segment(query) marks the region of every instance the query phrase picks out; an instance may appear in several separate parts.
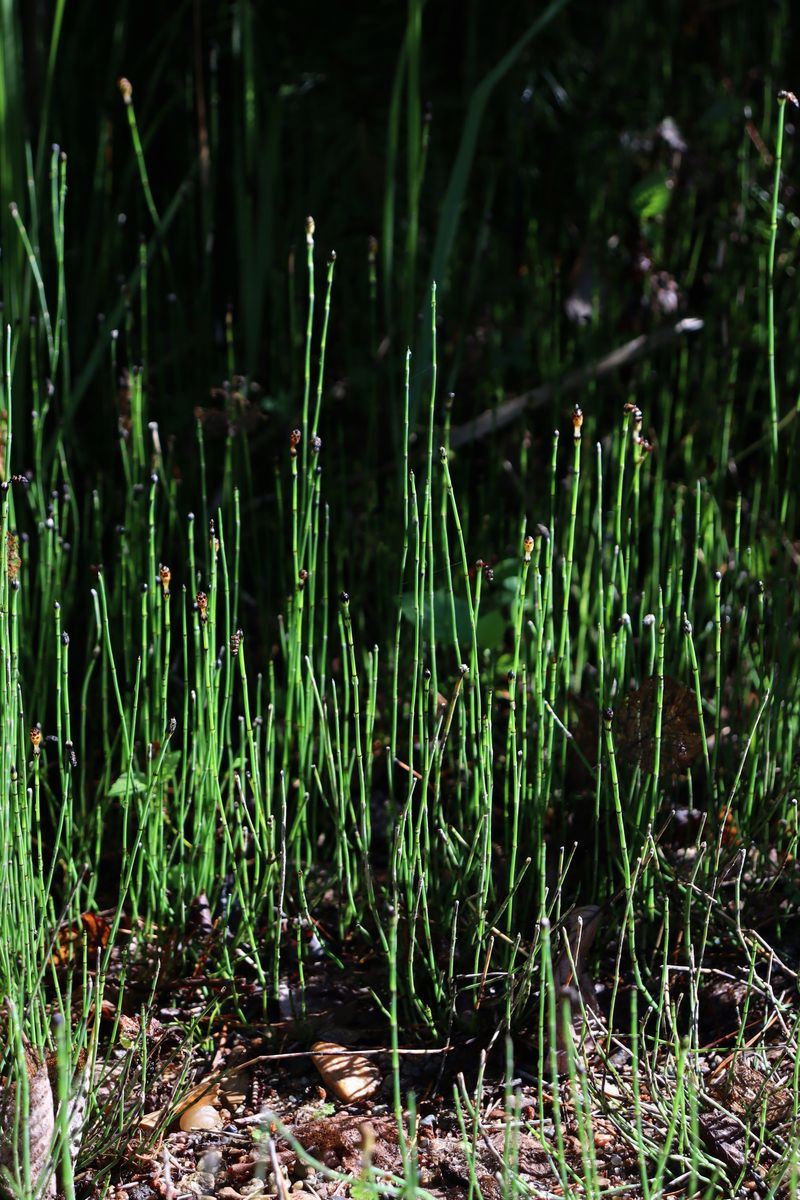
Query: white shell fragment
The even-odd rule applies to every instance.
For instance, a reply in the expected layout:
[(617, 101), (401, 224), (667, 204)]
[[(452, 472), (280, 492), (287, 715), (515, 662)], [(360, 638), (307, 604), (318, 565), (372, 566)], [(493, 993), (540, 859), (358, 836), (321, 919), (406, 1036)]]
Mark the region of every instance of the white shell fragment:
[(377, 1067), (369, 1058), (337, 1043), (318, 1041), (311, 1048), (313, 1062), (326, 1086), (344, 1103), (348, 1104), (366, 1100), (375, 1094), (380, 1087), (381, 1076)]
[(207, 1093), (198, 1103), (191, 1105), (182, 1112), (179, 1119), (180, 1129), (185, 1132), (196, 1130), (218, 1131), (223, 1128), (223, 1121), (219, 1112), (212, 1102), (212, 1096)]

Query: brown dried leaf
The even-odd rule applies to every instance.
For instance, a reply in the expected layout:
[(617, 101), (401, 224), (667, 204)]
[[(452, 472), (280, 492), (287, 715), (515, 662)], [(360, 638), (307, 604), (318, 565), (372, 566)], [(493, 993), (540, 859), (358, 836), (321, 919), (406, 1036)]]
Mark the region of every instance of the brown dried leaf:
[[(702, 751), (702, 738), (694, 692), (681, 683), (665, 675), (662, 709), (661, 747), (659, 775), (664, 776), (678, 776), (686, 773)], [(639, 766), (645, 772), (652, 772), (655, 762), (655, 729), (658, 695), (658, 678), (650, 675), (639, 688), (630, 689), (620, 700), (615, 709), (612, 725), (616, 757), (629, 766)], [(597, 705), (586, 697), (571, 695), (570, 704), (577, 717), (573, 735), (576, 745), (589, 763), (596, 763), (600, 717)]]
[[(362, 1119), (343, 1110), (330, 1117), (320, 1117), (295, 1125), (293, 1132), (298, 1143), (313, 1157), (328, 1167), (356, 1174), (362, 1169), (364, 1138), (362, 1128)], [(375, 1140), (372, 1155), (372, 1165), (379, 1170), (397, 1170), (399, 1165), (397, 1123), (391, 1118), (372, 1118), (371, 1125)], [(289, 1160), (294, 1157), (290, 1151)]]
[(731, 1174), (738, 1175), (746, 1165), (745, 1150), (745, 1137), (741, 1125), (730, 1116), (715, 1110), (707, 1114), (701, 1115), (699, 1119), (699, 1128), (704, 1141), (715, 1157), (725, 1164)]
[(771, 1126), (785, 1119), (791, 1107), (791, 1093), (787, 1087), (776, 1087), (771, 1077), (764, 1070), (751, 1066), (738, 1056), (731, 1072), (720, 1089), (720, 1099), (733, 1114), (751, 1121), (759, 1117), (764, 1106), (767, 1126)]
[[(21, 1138), (26, 1137), (28, 1141), (32, 1184), (38, 1186), (43, 1183), (48, 1168), (55, 1125), (54, 1099), (47, 1067), (26, 1043), (24, 1050), (29, 1092), (29, 1118), (17, 1112), (17, 1087), (2, 1084), (5, 1095), (0, 1096), (0, 1180), (3, 1168), (13, 1175), (16, 1158), (21, 1162), (22, 1152)], [(42, 1196), (56, 1197), (55, 1177), (51, 1174), (44, 1185)], [(18, 1144), (14, 1146), (16, 1128)]]
[(111, 928), (107, 920), (98, 914), (87, 912), (81, 915), (80, 922), (60, 930), (51, 961), (56, 966), (63, 966), (70, 962), (82, 945), (85, 936), (86, 951), (90, 962), (95, 959), (100, 951), (105, 949), (108, 943)]
[[(683, 775), (701, 753), (702, 745), (695, 695), (688, 687), (665, 675), (663, 697), (660, 766), (660, 775)], [(646, 772), (652, 772), (655, 762), (655, 729), (658, 699), (658, 678), (650, 675), (639, 688), (628, 692), (615, 712), (613, 725), (616, 754), (632, 765), (638, 765)]]

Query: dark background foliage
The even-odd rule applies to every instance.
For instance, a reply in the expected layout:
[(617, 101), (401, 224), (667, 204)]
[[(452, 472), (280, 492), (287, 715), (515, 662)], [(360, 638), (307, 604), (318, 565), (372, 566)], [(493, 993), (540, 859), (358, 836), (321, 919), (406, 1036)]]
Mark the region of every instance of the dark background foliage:
[[(97, 335), (98, 313), (114, 314), (121, 279), (136, 273), (139, 238), (156, 234), (141, 188), (117, 79), (129, 77), (153, 195), (162, 219), (176, 195), (182, 196), (167, 234), (168, 258), (156, 254), (149, 291), (154, 413), (177, 433), (189, 428), (194, 405), (225, 372), (223, 333), (226, 305), (233, 304), (237, 370), (259, 380), (279, 417), (290, 421), (298, 403), (286, 288), (289, 254), (297, 250), (297, 306), (303, 302), (303, 221), (310, 211), (318, 222), (318, 253), (338, 252), (331, 380), (346, 376), (353, 386), (338, 413), (362, 421), (370, 360), (366, 239), (378, 237), (378, 345), (386, 336), (384, 385), (395, 397), (405, 341), (428, 350), (420, 331), (441, 223), (453, 224), (454, 239), (438, 285), (446, 383), (458, 393), (459, 420), (503, 391), (531, 385), (573, 362), (583, 362), (648, 323), (635, 263), (641, 249), (688, 290), (687, 302), (712, 316), (717, 301), (713, 266), (741, 198), (736, 186), (743, 153), (756, 153), (743, 134), (746, 109), (767, 139), (775, 91), (792, 65), (789, 5), (634, 2), (608, 6), (575, 0), (560, 7), (497, 83), (477, 128), (474, 159), (457, 209), (443, 205), (476, 87), (546, 10), (538, 3), (318, 4), (201, 3), (101, 5), (79, 1), (65, 5), (59, 45), (51, 62), (51, 31), (57, 4), (20, 4), (23, 95), (6, 119), (23, 120), (37, 166), (46, 171), (48, 143), (57, 141), (68, 153), (67, 271), (76, 407), (97, 390), (97, 368), (84, 375)], [(674, 119), (687, 146), (669, 210), (657, 224), (641, 220), (630, 200), (638, 183), (668, 164), (667, 148), (651, 135), (665, 116)], [(599, 260), (599, 288), (609, 294), (590, 329), (577, 330), (563, 320), (562, 304), (580, 254)], [(2, 197), (26, 205), (25, 166), (19, 129), (6, 131)], [(416, 219), (411, 189), (419, 175), (418, 227), (409, 257), (409, 222)], [(7, 217), (3, 216), (6, 259), (17, 251)], [(397, 153), (392, 157), (390, 122), (395, 88)], [(429, 140), (423, 174), (418, 165), (421, 138)]]
[[(581, 390), (588, 437), (605, 437), (625, 401), (640, 405), (651, 438), (675, 421), (677, 436), (703, 447), (698, 473), (714, 479), (721, 500), (734, 497), (762, 467), (756, 454), (729, 473), (717, 412), (726, 395), (737, 393), (735, 440), (740, 449), (763, 435), (767, 415), (765, 267), (769, 233), (777, 90), (792, 84), (794, 23), (790, 4), (648, 2), (456, 3), (440, 0), (348, 5), (179, 2), (172, 5), (43, 1), (4, 6), (0, 195), (3, 307), (14, 332), (16, 463), (31, 462), (28, 322), (39, 308), (9, 204), (15, 200), (37, 247), (52, 305), (56, 266), (45, 196), (53, 142), (68, 154), (65, 259), (70, 355), (62, 357), (54, 384), (48, 441), (54, 452), (55, 423), (76, 429), (70, 458), (78, 496), (118, 476), (119, 378), (145, 360), (147, 419), (157, 420), (187, 497), (197, 495), (196, 415), (214, 409), (206, 426), (210, 509), (225, 496), (222, 410), (232, 408), (221, 385), (234, 374), (248, 409), (240, 431), (254, 465), (246, 507), (269, 518), (253, 541), (273, 536), (274, 470), (301, 411), (307, 288), (305, 218), (316, 217), (317, 302), (312, 369), (316, 360), (326, 259), (337, 255), (321, 428), (329, 490), (355, 534), (337, 558), (341, 578), (380, 562), (384, 543), (394, 535), (401, 470), (403, 365), (406, 346), (412, 347), (412, 433), (422, 427), (431, 381), (430, 288), (438, 286), (437, 423), (449, 392), (456, 425), (508, 396), (592, 362), (630, 339), (686, 316), (702, 317), (703, 333)], [(503, 471), (529, 426), (531, 477), (549, 461), (551, 430), (565, 422), (573, 399), (555, 393), (543, 410), (460, 452), (452, 470), (469, 492), (475, 520), (518, 506), (526, 486)], [(778, 346), (792, 346), (797, 325), (791, 298), (799, 242), (793, 168), (794, 114), (788, 114), (777, 279)], [(797, 391), (796, 363), (778, 352), (783, 412)], [(144, 158), (138, 163), (128, 118), (134, 112)], [(47, 374), (40, 321), (35, 338), (42, 374)], [(132, 84), (133, 108), (122, 103), (120, 77)], [(378, 239), (371, 290), (369, 238)], [(586, 320), (573, 320), (576, 297)], [(153, 204), (141, 182), (144, 163)]]

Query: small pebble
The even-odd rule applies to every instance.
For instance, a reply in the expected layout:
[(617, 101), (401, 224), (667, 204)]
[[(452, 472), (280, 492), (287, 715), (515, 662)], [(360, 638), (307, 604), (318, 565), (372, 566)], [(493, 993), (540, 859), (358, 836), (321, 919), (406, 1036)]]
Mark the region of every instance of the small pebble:
[(215, 1178), (213, 1174), (206, 1171), (197, 1170), (185, 1175), (181, 1181), (182, 1191), (191, 1193), (199, 1197), (211, 1191), (215, 1185)]
[(231, 1178), (238, 1180), (246, 1177), (250, 1178), (256, 1165), (252, 1158), (246, 1157), (236, 1163), (230, 1164), (228, 1168), (228, 1173)]

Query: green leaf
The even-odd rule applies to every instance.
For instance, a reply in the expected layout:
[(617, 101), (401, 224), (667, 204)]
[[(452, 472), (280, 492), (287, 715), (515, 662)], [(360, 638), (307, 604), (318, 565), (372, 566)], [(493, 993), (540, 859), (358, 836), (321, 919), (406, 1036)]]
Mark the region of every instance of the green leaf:
[(507, 677), (509, 671), (511, 671), (513, 666), (513, 655), (509, 651), (498, 656), (495, 665), (496, 677), (499, 679)]
[[(182, 760), (182, 755), (179, 749), (165, 752), (163, 761), (161, 765), (160, 775), (162, 780), (172, 777), (178, 773)], [(153, 770), (154, 772), (158, 764), (158, 756), (155, 756), (153, 764)]]
[(480, 614), (477, 626), (477, 638), (479, 646), (483, 649), (496, 649), (502, 646), (504, 639), (507, 623), (500, 609), (492, 609)]
[[(123, 772), (113, 783), (107, 793), (108, 798), (124, 798), (127, 794), (129, 798), (133, 796), (146, 794), (148, 789), (148, 780), (146, 775), (135, 767), (131, 772), (129, 777), (128, 772)], [(181, 760), (181, 753), (177, 750), (165, 752), (160, 772), (160, 777), (162, 781), (175, 775), (180, 768)], [(154, 775), (158, 764), (158, 755), (153, 759), (152, 774)]]
[(107, 793), (108, 798), (122, 798), (145, 794), (147, 790), (147, 779), (139, 770), (133, 770), (130, 775), (126, 772), (119, 776), (110, 787)]
[[(437, 641), (449, 642), (452, 636), (452, 626), (453, 622), (450, 595), (447, 589), (441, 589), (433, 595), (433, 609)], [(471, 634), (469, 607), (465, 598), (457, 596), (453, 600), (459, 642), (469, 641)], [(413, 623), (415, 610), (413, 593), (407, 592), (402, 595), (400, 603), (403, 616)], [(430, 618), (430, 598), (426, 597), (422, 616), (424, 628), (429, 628)]]
[[(491, 608), (481, 609), (477, 624), (477, 640), (480, 647), (486, 649), (496, 649), (502, 645), (507, 624), (507, 620), (501, 608)], [(452, 615), (450, 594), (445, 588), (434, 593), (433, 608), (437, 640), (443, 643), (449, 642), (452, 636)], [(464, 597), (456, 596), (453, 600), (458, 637), (462, 647), (471, 642), (471, 627), (468, 602)], [(414, 621), (414, 593), (406, 592), (401, 596), (400, 605), (403, 616), (410, 621)], [(430, 619), (430, 598), (426, 597), (423, 613), (423, 628), (428, 628)]]
[(633, 188), (630, 199), (631, 208), (636, 216), (641, 220), (648, 220), (664, 213), (670, 204), (672, 192), (669, 182), (669, 177), (666, 171), (652, 172), (645, 177)]

